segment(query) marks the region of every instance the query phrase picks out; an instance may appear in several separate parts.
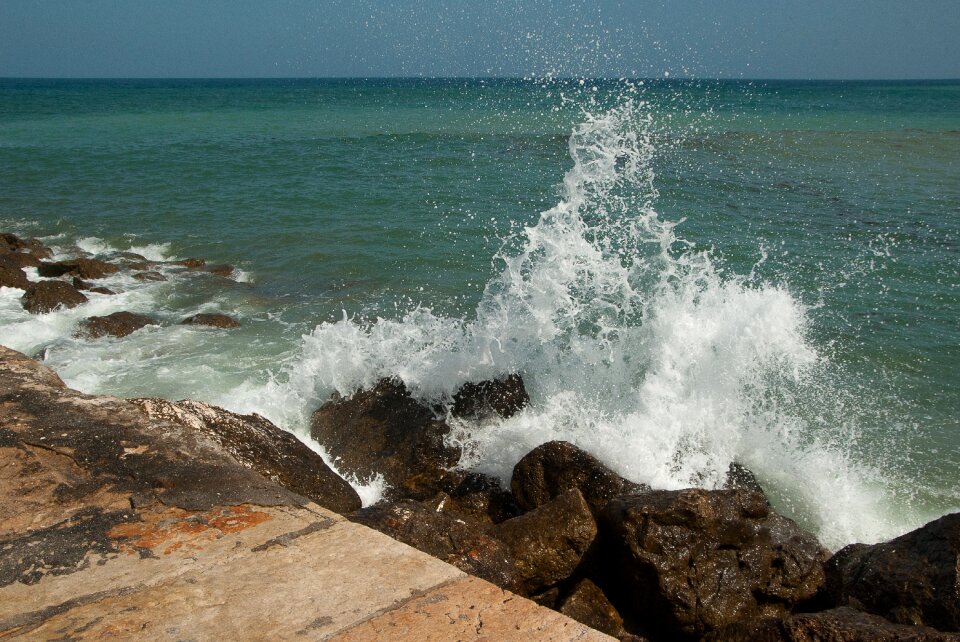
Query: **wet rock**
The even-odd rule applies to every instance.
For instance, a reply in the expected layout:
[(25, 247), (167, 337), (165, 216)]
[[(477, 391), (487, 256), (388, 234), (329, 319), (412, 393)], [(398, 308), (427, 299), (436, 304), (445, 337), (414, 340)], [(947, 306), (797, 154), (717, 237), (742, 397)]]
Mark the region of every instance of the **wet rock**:
[(480, 524), (461, 519), (433, 506), (412, 500), (406, 499), (362, 509), (348, 516), (351, 520), (375, 529), (411, 546), (456, 566), (465, 572), (491, 582), (502, 588), (515, 591), (519, 590), (519, 583), (512, 557), (506, 546), (491, 535), (489, 529)]
[(616, 595), (608, 593), (621, 610), (650, 630), (640, 631), (653, 637), (695, 637), (743, 619), (762, 616), (785, 616), (793, 606), (812, 597), (823, 583), (826, 554), (815, 538), (790, 520), (774, 513), (761, 493), (740, 490), (715, 490), (690, 489), (678, 491), (649, 491), (613, 499), (602, 512), (600, 522), (605, 567), (611, 570)]
[(142, 272), (149, 271), (152, 266), (150, 262), (143, 260), (138, 260), (125, 263), (124, 266), (127, 269), (133, 271)]
[(614, 606), (599, 587), (590, 580), (585, 578), (578, 581), (563, 600), (558, 611), (590, 627), (615, 637), (627, 636), (627, 632), (624, 627), (624, 621)]
[(0, 266), (6, 266), (11, 268), (20, 269), (26, 267), (38, 267), (41, 262), (37, 257), (25, 252), (14, 251), (6, 253), (0, 253)]
[(514, 517), (518, 516), (521, 512), (510, 492), (502, 488), (498, 480), (482, 474), (471, 472), (464, 475), (457, 485), (449, 484), (449, 493), (442, 493), (448, 497), (447, 510), (463, 516), (471, 520), (489, 524), (497, 524)]
[(116, 265), (96, 259), (84, 258), (77, 258), (65, 261), (41, 263), (38, 269), (38, 274), (45, 278), (58, 277), (68, 274), (74, 275), (84, 279), (98, 279), (118, 272), (120, 268)]
[[(12, 233), (2, 233), (0, 236), (0, 254), (24, 254), (37, 259), (44, 259), (52, 256), (52, 251), (37, 239), (23, 239)], [(35, 262), (29, 265), (36, 266)]]
[(704, 637), (705, 642), (908, 642), (939, 642), (956, 641), (958, 637), (931, 628), (894, 624), (883, 618), (845, 607), (821, 612), (798, 614), (784, 619), (774, 618), (757, 618), (732, 624)]
[(517, 572), (526, 595), (535, 594), (567, 578), (577, 569), (597, 535), (597, 526), (589, 506), (579, 491), (574, 489), (529, 512), (501, 523), (491, 531), (495, 537), (507, 545), (515, 561)]
[(326, 465), (322, 458), (291, 434), (282, 430), (260, 415), (239, 415), (211, 405), (195, 401), (172, 402), (159, 399), (136, 399), (131, 401), (141, 408), (149, 417), (176, 422), (204, 434), (215, 442), (237, 462), (284, 487), (336, 512), (347, 513), (359, 509), (362, 503), (353, 488)]
[(158, 282), (167, 281), (166, 277), (160, 273), (155, 271), (148, 271), (144, 272), (139, 272), (132, 275), (133, 279), (143, 282)]
[(71, 282), (76, 289), (86, 291), (103, 294), (112, 295), (117, 294), (112, 290), (101, 286), (97, 286), (93, 283), (81, 279), (75, 276)]
[(831, 603), (855, 608), (879, 615), (897, 623), (929, 626), (945, 631), (960, 631), (960, 513), (952, 513), (888, 542), (874, 545), (853, 544), (842, 549), (827, 563), (827, 583), (824, 593)]
[(463, 385), (455, 395), (452, 411), (453, 416), (460, 417), (471, 417), (475, 418), (496, 415), (507, 418), (517, 413), (529, 403), (529, 397), (525, 389), (522, 378), (517, 374), (511, 374), (503, 379), (483, 381), (478, 383), (468, 383)]
[(139, 329), (149, 325), (158, 325), (158, 321), (149, 316), (125, 311), (121, 311), (104, 316), (89, 317), (81, 323), (81, 328), (78, 334), (95, 338), (107, 335), (118, 337), (124, 337)]
[(188, 258), (178, 261), (174, 261), (173, 264), (183, 266), (189, 268), (197, 268), (205, 266), (206, 262), (203, 258)]
[(552, 441), (538, 446), (521, 459), (514, 468), (511, 480), (511, 487), (517, 503), (523, 510), (531, 510), (574, 488), (581, 492), (595, 514), (599, 513), (613, 497), (648, 490), (646, 486), (631, 482), (619, 476), (590, 454), (565, 441)]
[(32, 314), (46, 313), (62, 307), (71, 308), (86, 302), (88, 298), (69, 284), (61, 281), (42, 281), (36, 283), (32, 283), (25, 289), (25, 293), (21, 299), (23, 307)]
[(239, 327), (239, 322), (225, 314), (215, 313), (199, 313), (183, 320), (180, 324), (187, 325), (200, 325), (221, 328), (232, 328)]
[(216, 275), (225, 278), (231, 278), (235, 270), (234, 266), (227, 264), (205, 265), (205, 264), (193, 269), (199, 271)]
[(12, 262), (9, 263), (2, 260), (6, 257), (0, 256), (0, 287), (7, 287), (23, 289), (29, 287), (30, 283), (22, 269)]
[(365, 478), (378, 472), (391, 487), (387, 494), (388, 498), (410, 497), (416, 499), (425, 499), (458, 484), (465, 474), (449, 470), (459, 461), (460, 449), (443, 443), (450, 427), (444, 422), (437, 420), (430, 409), (412, 399), (402, 382), (384, 378), (371, 390), (359, 391), (349, 397), (336, 399), (325, 404), (313, 414), (311, 428), (311, 436), (325, 446), (332, 457), (336, 458), (339, 470)]
[(725, 489), (739, 489), (748, 490), (756, 492), (763, 492), (762, 488), (753, 472), (736, 462), (731, 462), (728, 468), (724, 485)]

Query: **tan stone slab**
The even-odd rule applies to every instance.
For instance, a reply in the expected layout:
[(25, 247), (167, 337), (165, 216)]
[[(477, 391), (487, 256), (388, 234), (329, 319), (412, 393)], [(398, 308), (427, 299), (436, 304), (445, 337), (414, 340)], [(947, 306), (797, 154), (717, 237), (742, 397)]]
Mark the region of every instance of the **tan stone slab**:
[(467, 578), (442, 586), (409, 600), (402, 606), (384, 613), (330, 638), (334, 642), (370, 642), (388, 640), (392, 642), (450, 642), (454, 641), (499, 642), (530, 642), (607, 641), (615, 639), (564, 616), (474, 577)]

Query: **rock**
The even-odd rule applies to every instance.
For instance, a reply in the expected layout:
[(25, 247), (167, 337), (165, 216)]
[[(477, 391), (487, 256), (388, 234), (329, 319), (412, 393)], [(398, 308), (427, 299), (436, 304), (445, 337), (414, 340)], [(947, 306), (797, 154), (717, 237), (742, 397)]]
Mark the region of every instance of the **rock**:
[(78, 335), (83, 335), (95, 338), (107, 335), (118, 337), (124, 337), (148, 325), (158, 325), (158, 321), (149, 316), (125, 311), (121, 311), (104, 316), (89, 317), (82, 322)]
[(920, 528), (885, 543), (873, 545), (853, 544), (842, 549), (827, 563), (827, 584), (824, 592), (832, 604), (857, 608), (902, 624), (930, 626), (943, 631), (960, 631), (960, 513), (953, 513), (931, 522)]
[(704, 642), (908, 642), (938, 642), (957, 641), (958, 637), (931, 628), (894, 624), (883, 618), (845, 607), (841, 607), (823, 612), (798, 614), (782, 619), (767, 617), (737, 622), (705, 636)]
[(216, 275), (225, 278), (231, 278), (235, 270), (234, 266), (227, 264), (219, 264), (215, 265), (203, 265), (195, 269), (199, 271)]
[(180, 324), (189, 325), (201, 325), (222, 328), (232, 328), (239, 327), (240, 323), (225, 314), (215, 313), (199, 313), (183, 320)]
[(139, 272), (132, 275), (133, 279), (143, 282), (158, 282), (167, 281), (166, 277), (160, 273), (155, 271), (148, 271), (144, 272)]
[(68, 284), (60, 281), (42, 281), (36, 283), (32, 283), (25, 289), (25, 293), (21, 299), (24, 309), (33, 314), (47, 313), (61, 307), (66, 308), (72, 308), (88, 301), (87, 297)]
[(826, 552), (813, 537), (790, 520), (774, 513), (761, 493), (742, 490), (714, 490), (691, 489), (678, 491), (650, 491), (612, 499), (600, 515), (601, 542), (597, 542), (617, 594), (609, 594), (620, 611), (641, 623), (653, 637), (694, 637), (746, 618), (787, 615), (792, 606), (812, 597), (823, 583)]
[(482, 417), (496, 415), (507, 418), (517, 413), (529, 403), (529, 397), (526, 391), (521, 377), (517, 374), (511, 374), (503, 379), (464, 384), (455, 395), (452, 413), (454, 417)]
[(558, 610), (565, 615), (590, 627), (615, 637), (622, 637), (627, 635), (623, 619), (601, 589), (589, 579), (581, 579), (574, 586), (564, 599)]
[(189, 258), (181, 260), (175, 261), (174, 260), (173, 264), (183, 266), (189, 268), (197, 268), (205, 266), (206, 263), (204, 259), (200, 258)]
[(739, 489), (748, 490), (756, 492), (764, 492), (756, 477), (753, 472), (736, 462), (731, 462), (728, 468), (724, 488), (729, 489)]
[(2, 233), (0, 236), (0, 254), (25, 254), (37, 259), (42, 259), (52, 257), (52, 251), (37, 239), (23, 239), (11, 233)]
[(518, 579), (511, 554), (505, 545), (490, 535), (489, 529), (479, 524), (460, 519), (432, 506), (412, 500), (406, 499), (392, 503), (380, 504), (360, 510), (348, 516), (351, 520), (375, 529), (411, 546), (456, 566), (465, 572), (484, 579), (509, 590), (517, 590), (519, 586)]
[(371, 390), (360, 391), (347, 398), (339, 398), (325, 404), (313, 414), (311, 436), (322, 444), (335, 459), (339, 470), (364, 478), (379, 472), (391, 487), (387, 492), (387, 498), (409, 497), (422, 500), (458, 484), (465, 474), (453, 474), (449, 471), (459, 460), (460, 450), (443, 442), (450, 429), (445, 422), (437, 420), (430, 409), (412, 399), (402, 382), (384, 378)]
[(48, 263), (41, 263), (38, 269), (38, 274), (43, 277), (59, 277), (70, 273), (83, 279), (99, 279), (119, 271), (119, 266), (96, 259), (84, 258), (76, 258), (71, 260)]
[(7, 253), (0, 253), (0, 266), (6, 266), (12, 268), (20, 269), (26, 267), (38, 267), (41, 263), (40, 259), (28, 253), (16, 251)]
[[(521, 513), (511, 493), (501, 487), (499, 481), (483, 474), (471, 472), (465, 474), (459, 484), (449, 486), (449, 493), (442, 493), (448, 497), (447, 510), (471, 520), (489, 524), (497, 524), (514, 517)], [(450, 479), (456, 479), (451, 474)]]
[(214, 441), (236, 461), (288, 489), (312, 500), (320, 505), (340, 513), (348, 513), (361, 508), (360, 498), (350, 485), (327, 466), (321, 457), (291, 434), (282, 430), (260, 415), (239, 415), (215, 406), (196, 401), (171, 402), (159, 399), (133, 399), (135, 403), (150, 417), (172, 421), (204, 434)]
[(73, 286), (78, 290), (82, 290), (97, 293), (111, 295), (117, 294), (115, 292), (107, 288), (101, 286), (97, 286), (91, 282), (83, 280), (75, 276), (72, 281)]
[(124, 266), (128, 270), (140, 272), (149, 271), (152, 266), (150, 262), (143, 260), (138, 260), (125, 263)]
[[(0, 287), (7, 287), (23, 289), (29, 287), (30, 283), (22, 269), (0, 260)], [(4, 258), (0, 255), (0, 259)]]
[(506, 544), (514, 558), (518, 575), (526, 595), (535, 594), (567, 578), (577, 569), (597, 535), (597, 526), (589, 506), (579, 491), (574, 489), (529, 512), (501, 523), (491, 531), (495, 537)]
[(517, 503), (522, 510), (531, 510), (574, 488), (579, 489), (595, 514), (599, 514), (609, 500), (617, 496), (647, 490), (646, 486), (631, 482), (619, 476), (590, 454), (565, 441), (552, 441), (541, 445), (531, 451), (515, 465), (511, 480), (511, 487)]

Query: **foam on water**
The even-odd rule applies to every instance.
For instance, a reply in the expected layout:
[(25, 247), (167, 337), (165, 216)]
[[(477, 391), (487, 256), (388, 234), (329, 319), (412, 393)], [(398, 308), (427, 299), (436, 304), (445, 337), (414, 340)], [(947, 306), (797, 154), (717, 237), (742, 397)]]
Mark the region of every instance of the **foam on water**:
[(568, 141), (573, 166), (564, 178), (562, 200), (514, 239), (495, 257), (500, 274), (489, 282), (473, 319), (446, 318), (419, 307), (398, 318), (363, 322), (349, 318), (319, 325), (303, 339), (301, 355), (265, 386), (245, 386), (220, 399), (228, 405), (257, 411), (304, 434), (309, 414), (335, 390), (345, 395), (391, 375), (402, 379), (415, 396), (432, 403), (447, 402), (462, 383), (521, 372), (531, 396), (531, 407), (509, 420), (456, 423), (453, 437), (466, 451), (460, 465), (508, 479), (513, 465), (530, 449), (551, 439), (566, 439), (590, 451), (627, 478), (659, 488), (721, 487), (731, 461), (752, 468), (780, 508), (816, 531), (827, 546), (836, 547), (852, 541), (878, 541), (921, 523), (921, 515), (891, 515), (892, 485), (880, 471), (854, 456), (861, 425), (836, 388), (829, 358), (808, 339), (809, 310), (785, 288), (735, 275), (721, 276), (708, 253), (694, 251), (674, 233), (677, 223), (661, 219), (656, 212), (650, 116), (637, 96), (628, 96), (615, 108), (586, 114)]

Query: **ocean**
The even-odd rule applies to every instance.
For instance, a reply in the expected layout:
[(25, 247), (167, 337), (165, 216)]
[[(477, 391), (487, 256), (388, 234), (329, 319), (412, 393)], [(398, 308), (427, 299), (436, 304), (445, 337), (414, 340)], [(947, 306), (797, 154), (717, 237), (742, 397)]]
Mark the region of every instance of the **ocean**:
[[(509, 480), (511, 468), (530, 449), (553, 438), (573, 441), (628, 478), (660, 488), (720, 487), (731, 461), (752, 469), (777, 509), (813, 530), (828, 547), (890, 539), (960, 506), (960, 82), (789, 82), (785, 81), (392, 79), (366, 80), (45, 80), (0, 79), (0, 230), (39, 238), (63, 255), (135, 252), (157, 261), (195, 257), (236, 266), (231, 280), (167, 269), (167, 282), (139, 282), (122, 272), (103, 281), (117, 296), (93, 294), (88, 305), (35, 317), (22, 310), (19, 290), (0, 287), (0, 343), (41, 359), (73, 387), (89, 393), (200, 399), (239, 412), (258, 412), (309, 443), (309, 414), (335, 392), (346, 394), (386, 376), (400, 377), (418, 398), (442, 405), (462, 383), (519, 371), (531, 396), (531, 406), (510, 420), (452, 421), (465, 466)], [(82, 339), (74, 335), (82, 318), (123, 310), (151, 314), (163, 322), (122, 338)], [(223, 312), (238, 318), (242, 327), (224, 331), (178, 324), (196, 312)], [(380, 480), (351, 479), (369, 504), (383, 491)]]

